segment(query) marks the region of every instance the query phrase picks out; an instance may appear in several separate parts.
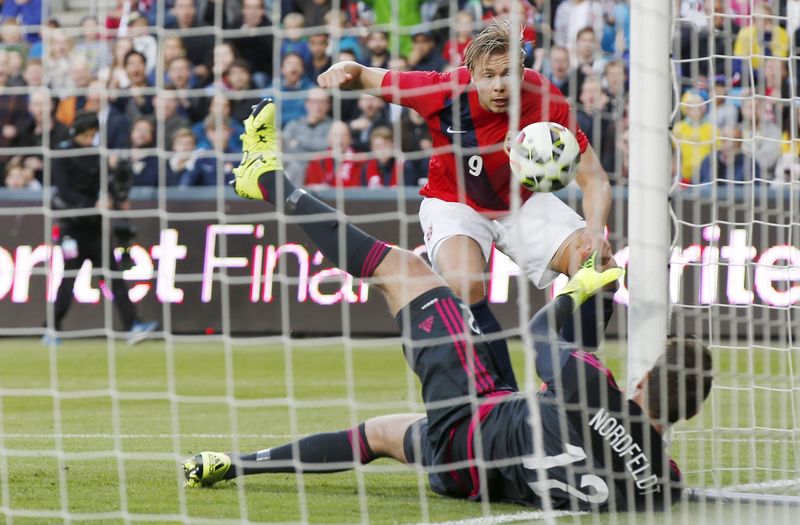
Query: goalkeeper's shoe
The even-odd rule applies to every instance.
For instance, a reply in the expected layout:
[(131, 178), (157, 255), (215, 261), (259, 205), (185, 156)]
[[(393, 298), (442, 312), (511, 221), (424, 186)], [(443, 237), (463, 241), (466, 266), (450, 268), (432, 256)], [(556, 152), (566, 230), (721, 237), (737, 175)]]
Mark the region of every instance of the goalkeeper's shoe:
[(598, 254), (596, 250), (584, 261), (578, 271), (567, 283), (557, 296), (568, 295), (572, 297), (574, 301), (574, 309), (578, 308), (590, 297), (607, 285), (620, 279), (624, 274), (624, 270), (620, 268), (611, 268), (601, 272), (596, 269), (596, 265)]
[(258, 105), (254, 106), (249, 117), (244, 122), (245, 132), (240, 135), (243, 145), (243, 153), (242, 160), (239, 166), (233, 170), (234, 176), (234, 189), (238, 195), (245, 198), (263, 200), (264, 196), (258, 182), (261, 175), (271, 171), (283, 171), (283, 166), (280, 158), (281, 154), (277, 127), (275, 123), (276, 107), (271, 98), (265, 98)]
[(224, 480), (226, 473), (231, 469), (231, 459), (227, 454), (216, 452), (205, 451), (185, 460), (184, 464), (185, 486), (190, 487), (203, 486), (207, 487), (211, 486), (220, 481)]

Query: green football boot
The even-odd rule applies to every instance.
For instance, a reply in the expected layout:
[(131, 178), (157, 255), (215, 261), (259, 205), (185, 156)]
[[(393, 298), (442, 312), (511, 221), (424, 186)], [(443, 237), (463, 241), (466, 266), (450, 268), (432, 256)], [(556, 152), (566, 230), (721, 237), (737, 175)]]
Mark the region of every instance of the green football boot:
[(239, 196), (250, 199), (263, 200), (264, 196), (258, 182), (260, 176), (267, 172), (274, 171), (282, 171), (283, 167), (280, 157), (281, 153), (279, 143), (278, 131), (275, 121), (276, 107), (271, 98), (265, 98), (258, 105), (254, 106), (250, 115), (244, 122), (245, 130), (240, 136), (243, 146), (243, 154), (241, 164), (233, 170), (235, 178), (234, 183), (234, 190)]
[(571, 296), (574, 302), (574, 309), (578, 308), (590, 297), (607, 285), (620, 279), (624, 274), (624, 270), (620, 268), (611, 268), (601, 272), (597, 271), (596, 266), (598, 252), (595, 251), (583, 262), (580, 268), (557, 295), (557, 296), (566, 295)]
[(185, 486), (190, 487), (195, 487), (200, 486), (209, 487), (222, 480), (231, 467), (231, 458), (226, 454), (217, 452), (205, 451), (185, 460), (184, 464)]

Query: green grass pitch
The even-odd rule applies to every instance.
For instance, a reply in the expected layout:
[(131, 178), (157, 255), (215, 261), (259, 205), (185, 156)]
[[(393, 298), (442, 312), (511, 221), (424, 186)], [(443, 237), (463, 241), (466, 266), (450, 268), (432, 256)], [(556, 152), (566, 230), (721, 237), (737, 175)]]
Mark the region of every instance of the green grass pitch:
[[(533, 520), (540, 516), (531, 509), (510, 505), (484, 505), (434, 496), (418, 472), (382, 459), (355, 473), (298, 476), (292, 475), (255, 476), (209, 489), (183, 489), (179, 460), (202, 449), (250, 451), (281, 443), (303, 434), (347, 428), (368, 417), (385, 413), (420, 410), (417, 381), (409, 374), (397, 341), (356, 341), (350, 346), (294, 341), (288, 346), (235, 339), (230, 346), (219, 342), (148, 342), (133, 348), (100, 340), (69, 340), (53, 352), (32, 339), (4, 339), (0, 347), (0, 523), (60, 523), (64, 508), (77, 523), (170, 522), (219, 523), (223, 521), (345, 523), (400, 523), (458, 521), (489, 524)], [(800, 351), (738, 350), (718, 348), (714, 352), (718, 387), (695, 423), (680, 427), (672, 451), (691, 485), (711, 487), (800, 478), (798, 424)], [(560, 517), (558, 523), (795, 523), (798, 510), (750, 505), (687, 504), (674, 506), (672, 513), (653, 517), (622, 515)], [(609, 343), (601, 357), (618, 376), (623, 377), (624, 348)], [(520, 343), (511, 347), (518, 375), (523, 378), (526, 364)], [(788, 492), (797, 495), (796, 483)]]

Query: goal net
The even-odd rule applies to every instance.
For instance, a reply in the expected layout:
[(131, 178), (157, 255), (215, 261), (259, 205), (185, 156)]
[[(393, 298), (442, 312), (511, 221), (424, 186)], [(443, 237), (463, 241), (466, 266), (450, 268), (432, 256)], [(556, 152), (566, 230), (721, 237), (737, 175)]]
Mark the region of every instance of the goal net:
[[(0, 192), (0, 523), (106, 522), (259, 523), (447, 522), (484, 524), (529, 521), (584, 523), (793, 523), (800, 498), (800, 281), (800, 112), (797, 105), (799, 1), (674, 0), (665, 17), (663, 49), (635, 64), (632, 43), (656, 34), (648, 0), (477, 1), (473, 0), (241, 1), (36, 2), (4, 2), (0, 27), (0, 153), (5, 185)], [(495, 17), (509, 21), (525, 52), (509, 63), (538, 71), (564, 93), (611, 183), (607, 237), (620, 267), (645, 253), (666, 272), (641, 286), (624, 280), (614, 296), (615, 312), (597, 356), (621, 383), (635, 366), (652, 365), (662, 338), (657, 332), (644, 350), (630, 343), (649, 337), (627, 316), (637, 299), (664, 296), (648, 322), (679, 337), (696, 337), (712, 350), (714, 386), (699, 415), (665, 433), (687, 491), (665, 511), (623, 512), (603, 500), (598, 485), (581, 485), (582, 463), (568, 452), (549, 456), (535, 438), (530, 457), (509, 458), (509, 464), (527, 462), (543, 477), (555, 465), (574, 477), (575, 487), (542, 477), (537, 492), (542, 509), (494, 501), (485, 487), (471, 502), (437, 495), (430, 488), (427, 468), (390, 461), (342, 462), (342, 473), (292, 472), (241, 477), (206, 490), (184, 487), (183, 460), (205, 450), (244, 453), (268, 449), (319, 433), (355, 429), (369, 417), (425, 411), (418, 380), (402, 355), (400, 333), (377, 288), (335, 268), (302, 231), (304, 220), (277, 207), (237, 198), (229, 184), (241, 157), (242, 121), (265, 95), (275, 99), (286, 174), (376, 237), (427, 257), (418, 213), (431, 155), (454, 152), (458, 160), (453, 177), (461, 193), (481, 177), (492, 151), (466, 132), (472, 124), (468, 98), (452, 100), (452, 121), (434, 124), (453, 137), (449, 145), (438, 144), (421, 115), (360, 90), (315, 89), (317, 75), (344, 59), (392, 70), (452, 71), (463, 64), (466, 44)], [(539, 291), (509, 255), (492, 246), (482, 277), (489, 307), (507, 335), (517, 381), (534, 407), (539, 384), (527, 326), (529, 318), (565, 285), (565, 276)], [(664, 165), (651, 166), (665, 188), (656, 190), (670, 228), (659, 228), (655, 218), (628, 214), (643, 178), (632, 173), (630, 150), (641, 143), (641, 121), (663, 134)], [(660, 125), (629, 103), (637, 76), (661, 58), (672, 114)], [(509, 136), (525, 126), (518, 78), (509, 75)], [(84, 111), (96, 112), (99, 131), (87, 144), (76, 144)], [(485, 485), (495, 460), (485, 451), (465, 463)], [(556, 195), (581, 214), (584, 195), (574, 183)], [(387, 88), (387, 101), (423, 95), (393, 85)], [(58, 289), (72, 278), (74, 286), (65, 316)], [(542, 436), (542, 416), (532, 408), (532, 434)], [(523, 199), (511, 191), (509, 209), (519, 214)], [(629, 239), (634, 226), (647, 237), (640, 245)], [(586, 500), (612, 512), (581, 511)], [(574, 496), (562, 509), (553, 508), (566, 493)], [(636, 5), (649, 20), (637, 26)], [(468, 402), (482, 403), (473, 384)], [(84, 200), (58, 199), (75, 190)]]

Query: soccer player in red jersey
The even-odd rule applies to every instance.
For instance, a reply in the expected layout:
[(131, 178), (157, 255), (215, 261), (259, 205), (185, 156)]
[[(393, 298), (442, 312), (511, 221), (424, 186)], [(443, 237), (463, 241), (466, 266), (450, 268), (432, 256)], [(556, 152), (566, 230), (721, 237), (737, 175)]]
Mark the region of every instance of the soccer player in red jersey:
[[(587, 255), (598, 250), (603, 267), (615, 265), (604, 232), (611, 200), (609, 180), (585, 135), (578, 129), (568, 103), (559, 90), (537, 71), (523, 68), (524, 51), (512, 41), (512, 25), (495, 20), (473, 39), (465, 51), (465, 66), (445, 73), (427, 72), (398, 72), (363, 66), (354, 62), (339, 62), (317, 78), (322, 88), (368, 89), (380, 94), (385, 100), (412, 108), (426, 119), (434, 145), (427, 184), (420, 192), (424, 197), (419, 214), (429, 257), (433, 265), (463, 301), (471, 305), (473, 315), (484, 334), (495, 334), (502, 329), (488, 307), (483, 272), (494, 245), (515, 261), (537, 287), (546, 288), (560, 273), (573, 275)], [(508, 112), (512, 102), (512, 85), (519, 85), (520, 120), (517, 129), (538, 121), (555, 121), (574, 131), (582, 152), (576, 180), (583, 193), (582, 205), (585, 221), (553, 194), (530, 192), (512, 180), (505, 146), (512, 126)], [(582, 345), (592, 348), (602, 330), (596, 321), (598, 305), (590, 303), (580, 311)], [(494, 339), (497, 363), (509, 385), (516, 386), (504, 338)], [(511, 191), (517, 191), (523, 204), (514, 213), (510, 213)], [(563, 330), (566, 339), (575, 340), (572, 319)], [(610, 298), (602, 302), (602, 317), (611, 316)], [(514, 71), (513, 53), (519, 52), (518, 70)]]

